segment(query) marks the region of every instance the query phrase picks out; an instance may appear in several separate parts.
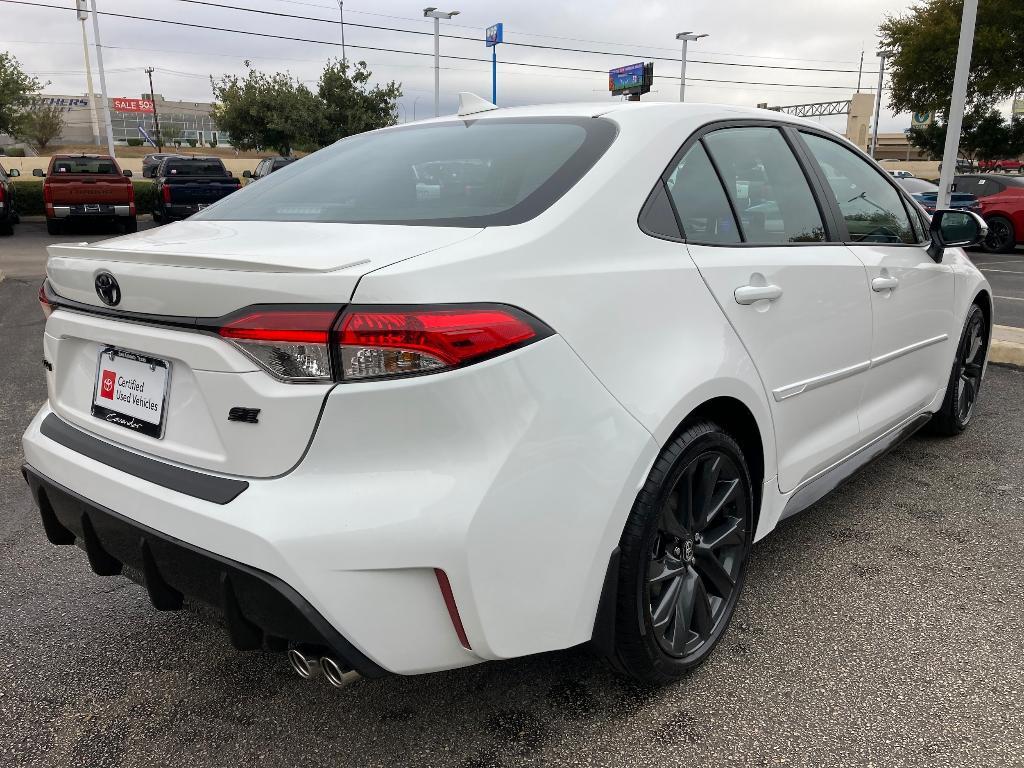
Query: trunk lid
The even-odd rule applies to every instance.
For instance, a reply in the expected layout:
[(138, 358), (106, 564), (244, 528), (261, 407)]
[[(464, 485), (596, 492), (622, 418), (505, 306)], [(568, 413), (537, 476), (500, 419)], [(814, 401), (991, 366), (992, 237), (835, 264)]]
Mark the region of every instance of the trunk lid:
[(167, 179), (163, 182), (170, 191), (170, 203), (175, 204), (207, 204), (212, 203), (236, 191), (240, 186), (237, 180), (223, 177), (198, 178)]
[[(60, 297), (105, 311), (105, 316), (59, 308), (49, 319), (44, 338), (44, 356), (54, 369), (47, 375), (50, 405), (61, 418), (93, 434), (157, 458), (210, 471), (248, 477), (270, 477), (287, 472), (299, 461), (314, 431), (323, 401), (332, 384), (291, 384), (276, 380), (228, 341), (216, 335), (132, 317), (119, 319), (118, 311), (164, 316), (174, 320), (220, 317), (252, 304), (346, 304), (362, 274), (473, 237), (478, 229), (333, 224), (189, 221), (135, 235), (90, 244), (51, 245), (47, 272), (51, 290)], [(133, 431), (93, 411), (102, 377), (110, 366), (105, 351), (111, 348), (167, 362), (168, 372), (162, 437)], [(101, 302), (94, 287), (97, 273), (110, 272), (120, 284), (122, 298), (113, 311)], [(234, 408), (259, 410), (257, 423), (229, 419)], [(157, 400), (163, 393), (142, 393)]]
[(79, 177), (54, 175), (46, 179), (44, 183), (51, 189), (52, 203), (56, 205), (108, 204), (128, 204), (131, 181), (121, 176), (111, 176)]

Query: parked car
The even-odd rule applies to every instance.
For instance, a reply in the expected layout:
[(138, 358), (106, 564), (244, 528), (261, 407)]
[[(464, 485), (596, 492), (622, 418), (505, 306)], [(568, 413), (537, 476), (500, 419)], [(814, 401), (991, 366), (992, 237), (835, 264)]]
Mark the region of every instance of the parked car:
[(153, 219), (162, 225), (178, 219), (183, 219), (205, 208), (239, 189), (241, 182), (228, 171), (221, 160), (215, 157), (172, 157), (164, 159), (158, 168), (155, 180), (153, 211)]
[(974, 174), (954, 177), (957, 191), (977, 195), (981, 205), (981, 214), (989, 226), (988, 234), (983, 244), (986, 251), (997, 253), (1011, 252), (1020, 244), (1024, 244), (1024, 178), (1012, 177), (994, 177), (990, 174)]
[[(896, 178), (898, 184), (912, 196), (930, 215), (936, 212), (939, 186), (929, 181), (912, 177)], [(979, 200), (974, 194), (958, 192), (953, 192), (950, 197), (949, 208), (957, 210), (968, 210), (980, 214), (982, 209)]]
[(126, 233), (137, 231), (137, 221), (134, 190), (130, 170), (122, 171), (113, 156), (94, 154), (59, 154), (53, 156), (45, 173), (38, 168), (33, 171), (34, 176), (44, 177), (43, 190), (47, 230), (50, 235), (61, 234), (66, 224), (84, 221), (104, 221), (120, 225)]
[[(352, 136), (174, 226), (98, 243), (50, 245), (51, 270), (41, 289), (49, 397), (24, 434), (25, 472), (50, 542), (82, 545), (96, 573), (134, 573), (158, 609), (176, 609), (190, 596), (220, 610), (236, 648), (286, 650), (297, 673), (343, 685), (355, 677), (421, 673), (591, 643), (629, 677), (657, 683), (677, 679), (707, 657), (730, 624), (753, 544), (922, 426), (953, 436), (969, 426), (981, 387), (992, 321), (992, 290), (961, 249), (982, 237), (985, 223), (968, 211), (939, 210), (930, 220), (881, 168), (849, 142), (808, 120), (728, 105), (604, 103), (500, 109), (480, 102), (455, 116)], [(417, 172), (442, 162), (474, 181), (418, 195), (430, 174)]]
[(242, 177), (256, 181), (294, 162), (299, 158), (291, 157), (278, 156), (261, 160), (254, 171), (243, 171)]
[(142, 175), (146, 178), (155, 178), (156, 172), (161, 162), (167, 158), (181, 156), (173, 153), (152, 153), (144, 156), (143, 161)]
[(909, 171), (898, 169), (893, 169), (887, 171), (890, 175), (897, 179), (908, 178), (915, 178), (914, 174)]
[(1019, 159), (1003, 159), (999, 160), (980, 160), (977, 164), (977, 170), (980, 172), (998, 172), (996, 173), (1008, 172), (1021, 173), (1024, 168), (1024, 163)]
[[(956, 162), (956, 168), (955, 166), (956, 173), (972, 173), (975, 169), (974, 165), (970, 160), (962, 158), (958, 158)], [(941, 174), (942, 167), (942, 163), (940, 163), (938, 168)]]
[(16, 202), (16, 191), (11, 179), (18, 177), (21, 173), (17, 168), (7, 171), (0, 164), (0, 236), (8, 236), (13, 235), (15, 225), (19, 219)]

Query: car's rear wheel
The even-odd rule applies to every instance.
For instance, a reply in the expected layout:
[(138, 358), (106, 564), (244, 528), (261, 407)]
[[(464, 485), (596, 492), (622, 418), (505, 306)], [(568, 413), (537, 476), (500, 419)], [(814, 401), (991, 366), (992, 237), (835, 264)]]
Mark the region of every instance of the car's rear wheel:
[(53, 235), (57, 235), (61, 234), (62, 230), (62, 226), (60, 222), (51, 218), (46, 221), (46, 226), (48, 234)]
[(664, 447), (634, 505), (620, 541), (620, 570), (616, 611), (615, 666), (635, 680), (662, 684), (676, 679), (705, 660), (728, 626), (743, 584), (753, 533), (753, 497), (747, 463), (736, 441), (712, 422), (699, 420)]
[(1012, 221), (1002, 216), (992, 216), (986, 219), (989, 230), (983, 245), (986, 251), (994, 253), (1006, 253), (1014, 250), (1016, 246), (1016, 233)]
[(138, 229), (137, 217), (133, 216), (122, 219), (122, 228), (125, 233), (135, 233)]
[(0, 236), (10, 236), (14, 234), (13, 224), (9, 220), (4, 222), (0, 223)]
[(989, 326), (984, 313), (978, 305), (974, 304), (968, 314), (957, 350), (942, 407), (934, 416), (929, 426), (932, 432), (942, 435), (953, 436), (962, 432), (969, 424), (979, 397), (988, 345)]

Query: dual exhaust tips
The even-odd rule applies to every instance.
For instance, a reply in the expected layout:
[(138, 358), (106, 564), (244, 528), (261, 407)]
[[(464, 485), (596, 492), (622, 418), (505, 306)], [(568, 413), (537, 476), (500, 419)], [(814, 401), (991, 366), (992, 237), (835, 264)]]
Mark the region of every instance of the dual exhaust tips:
[(330, 684), (337, 688), (347, 687), (361, 678), (358, 672), (344, 667), (332, 657), (325, 655), (319, 655), (308, 649), (296, 648), (289, 649), (287, 654), (290, 665), (297, 674), (304, 679), (312, 679), (322, 672)]

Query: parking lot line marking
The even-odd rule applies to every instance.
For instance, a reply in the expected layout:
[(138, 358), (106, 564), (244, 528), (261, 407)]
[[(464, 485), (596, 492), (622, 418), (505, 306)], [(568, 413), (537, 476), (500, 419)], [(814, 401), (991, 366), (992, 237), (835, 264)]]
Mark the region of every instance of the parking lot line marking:
[(1000, 299), (1020, 301), (1024, 301), (1024, 297), (1018, 297), (998, 296), (998, 295), (993, 298)]
[(1024, 276), (1024, 271), (1005, 270), (981, 268), (980, 271), (985, 272), (1011, 274), (1015, 275)]

